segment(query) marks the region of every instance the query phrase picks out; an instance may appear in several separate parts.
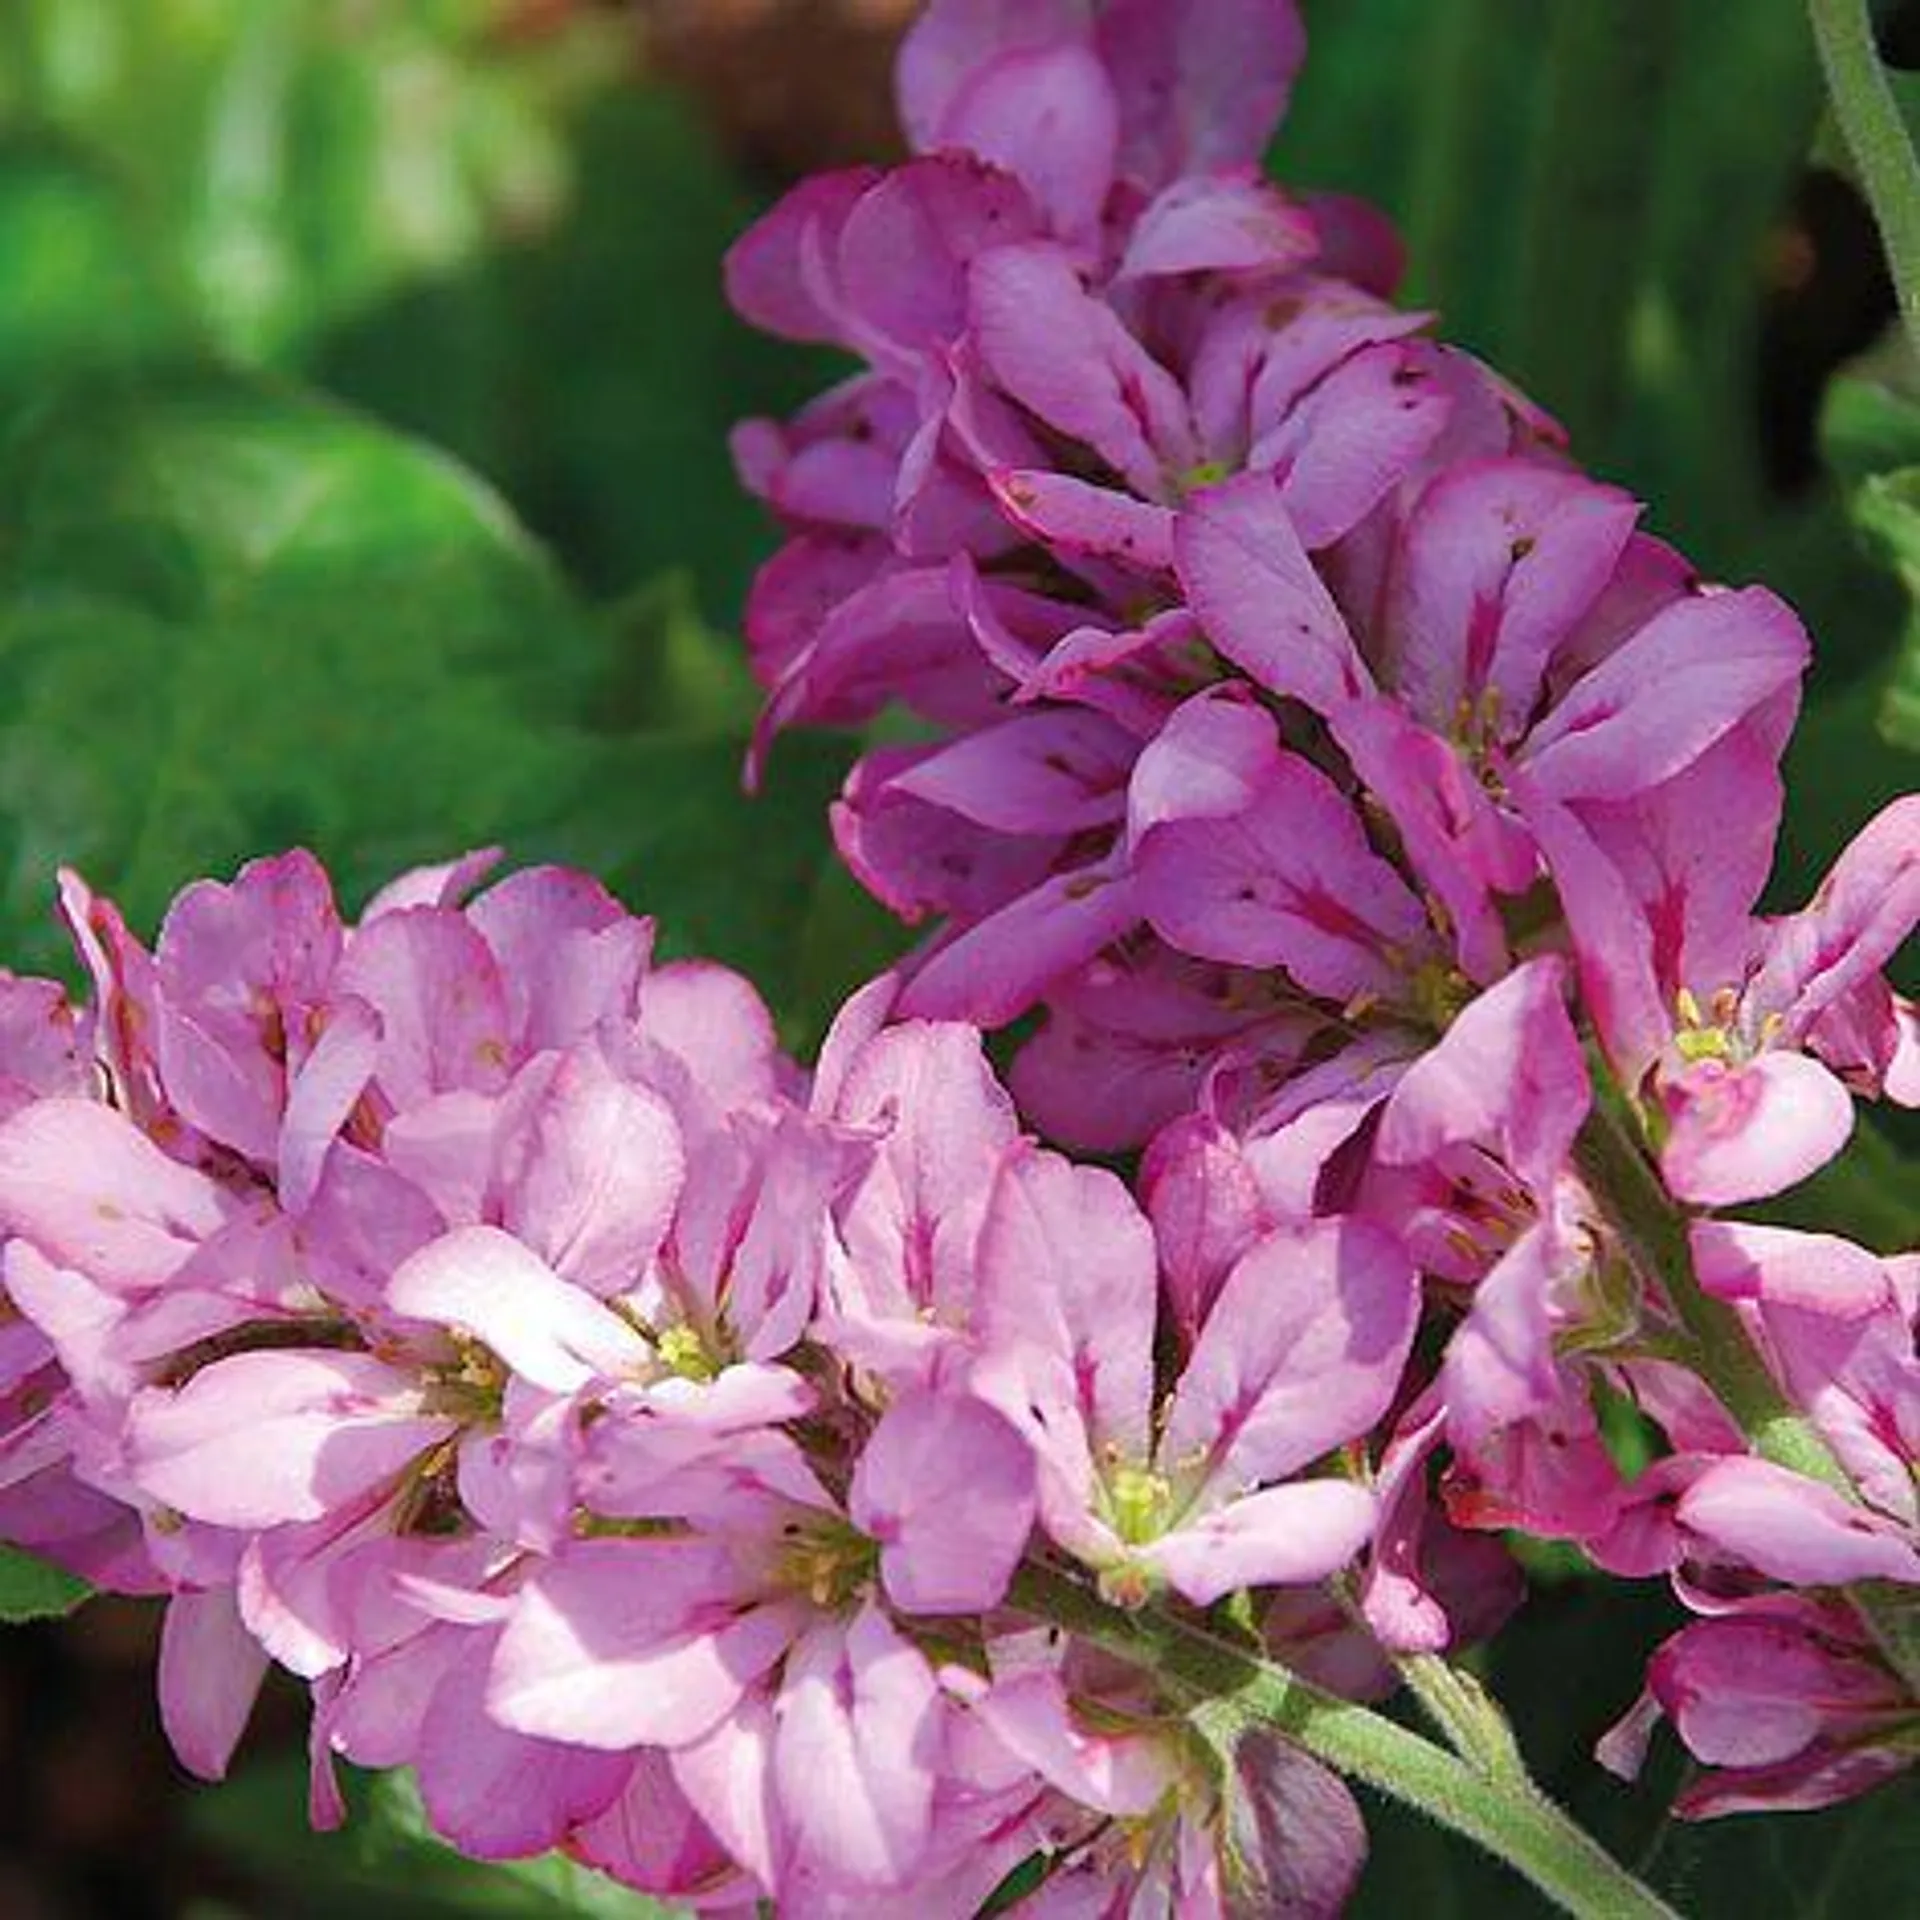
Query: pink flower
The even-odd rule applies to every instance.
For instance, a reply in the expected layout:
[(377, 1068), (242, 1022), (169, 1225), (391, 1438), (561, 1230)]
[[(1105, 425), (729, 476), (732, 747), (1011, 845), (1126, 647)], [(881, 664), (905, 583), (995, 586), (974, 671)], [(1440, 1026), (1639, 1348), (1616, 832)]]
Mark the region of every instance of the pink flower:
[(1204, 1605), (1235, 1588), (1316, 1580), (1344, 1565), (1369, 1538), (1371, 1499), (1351, 1483), (1292, 1479), (1306, 1464), (1367, 1430), (1390, 1403), (1411, 1338), (1418, 1304), (1412, 1271), (1396, 1242), (1361, 1222), (1328, 1222), (1269, 1234), (1239, 1261), (1216, 1299), (1169, 1401), (1156, 1413), (1151, 1363), (1157, 1271), (1150, 1227), (1112, 1176), (1031, 1151), (1005, 1161), (980, 1240), (986, 1353), (981, 1388), (1025, 1433), (1040, 1464), (1040, 1518), (1057, 1543), (1100, 1572), (1109, 1593), (1136, 1602), (1165, 1585)]
[(1681, 1791), (1674, 1810), (1684, 1818), (1706, 1818), (1735, 1812), (1817, 1808), (1856, 1796), (1914, 1764), (1913, 1736), (1920, 1712), (1903, 1683), (1886, 1668), (1845, 1609), (1799, 1598), (1692, 1623), (1666, 1642), (1650, 1663), (1647, 1692), (1600, 1744), (1599, 1757), (1611, 1770), (1630, 1778), (1639, 1772), (1654, 1725), (1663, 1714), (1707, 1770)]

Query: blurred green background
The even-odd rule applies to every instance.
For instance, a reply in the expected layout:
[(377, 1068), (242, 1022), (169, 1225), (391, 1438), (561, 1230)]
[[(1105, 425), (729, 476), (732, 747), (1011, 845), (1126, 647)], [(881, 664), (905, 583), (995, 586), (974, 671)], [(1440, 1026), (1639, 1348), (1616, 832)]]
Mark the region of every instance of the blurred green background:
[[(298, 840), (318, 847), (354, 896), (400, 863), (486, 842), (587, 864), (662, 920), (665, 938), (751, 970), (799, 1045), (900, 937), (829, 862), (822, 815), (852, 743), (783, 741), (762, 800), (737, 792), (753, 696), (729, 632), (770, 531), (732, 483), (724, 437), (735, 418), (797, 405), (829, 364), (750, 336), (723, 308), (719, 256), (756, 207), (807, 168), (887, 154), (886, 59), (906, 6), (879, 0), (0, 0), (0, 952), (19, 970), (63, 964), (48, 908), (53, 864), (70, 860), (145, 925), (185, 879)], [(1875, 804), (1914, 785), (1920, 738), (1920, 420), (1870, 225), (1835, 158), (1800, 0), (1306, 0), (1314, 51), (1271, 163), (1291, 183), (1358, 190), (1390, 208), (1410, 242), (1409, 294), (1566, 420), (1587, 463), (1650, 501), (1649, 522), (1721, 578), (1766, 580), (1797, 601), (1818, 639), (1776, 897), (1796, 901)], [(645, 1906), (560, 1864), (484, 1875), (425, 1837), (403, 1783), (367, 1784), (346, 1837), (305, 1836), (298, 1698), (276, 1693), (229, 1788), (188, 1795), (168, 1767), (151, 1708), (152, 1621), (141, 1608), (105, 1603), (0, 1638), (0, 1920), (630, 1915)], [(1601, 1777), (1586, 1755), (1674, 1615), (1658, 1586), (1605, 1591), (1556, 1561), (1490, 1666), (1542, 1778), (1691, 1914), (1759, 1917), (1917, 1911), (1920, 1797), (1895, 1790), (1841, 1813), (1680, 1829), (1660, 1815), (1677, 1756), (1637, 1791)], [(1459, 1843), (1382, 1811), (1361, 1915), (1526, 1915), (1539, 1903)], [(1899, 1246), (1920, 1229), (1920, 1193), (1897, 1146), (1872, 1136), (1792, 1208)], [(1886, 6), (1889, 46), (1920, 52), (1920, 7)]]

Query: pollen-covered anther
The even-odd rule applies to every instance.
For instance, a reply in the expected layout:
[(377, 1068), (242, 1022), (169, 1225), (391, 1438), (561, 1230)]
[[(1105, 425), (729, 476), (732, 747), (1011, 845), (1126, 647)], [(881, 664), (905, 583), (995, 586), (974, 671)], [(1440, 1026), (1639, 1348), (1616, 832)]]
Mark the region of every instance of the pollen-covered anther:
[(718, 1376), (720, 1366), (697, 1329), (685, 1322), (666, 1328), (658, 1337), (656, 1345), (661, 1362), (676, 1376), (703, 1384), (710, 1382)]

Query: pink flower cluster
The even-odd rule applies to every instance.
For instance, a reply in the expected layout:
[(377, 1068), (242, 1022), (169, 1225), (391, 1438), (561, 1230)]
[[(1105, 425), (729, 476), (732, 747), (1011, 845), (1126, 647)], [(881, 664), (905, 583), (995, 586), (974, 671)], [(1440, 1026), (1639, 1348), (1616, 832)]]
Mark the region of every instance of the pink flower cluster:
[[(833, 814), (839, 850), (876, 898), (933, 930), (905, 971), (903, 1013), (994, 1026), (1038, 1014), (1010, 1076), (1023, 1113), (1054, 1141), (1103, 1152), (1137, 1149), (1175, 1322), (1189, 1333), (1222, 1305), (1261, 1236), (1318, 1222), (1367, 1223), (1401, 1240), (1419, 1268), (1438, 1363), (1411, 1376), (1371, 1455), (1382, 1509), (1367, 1615), (1393, 1646), (1446, 1645), (1447, 1617), (1398, 1551), (1437, 1457), (1450, 1518), (1566, 1539), (1621, 1574), (1669, 1573), (1699, 1619), (1659, 1656), (1647, 1696), (1713, 1770), (1689, 1810), (1822, 1802), (1911, 1761), (1920, 1712), (1908, 1663), (1833, 1592), (1858, 1582), (1918, 1585), (1916, 1261), (1710, 1214), (1785, 1191), (1842, 1150), (1859, 1096), (1920, 1104), (1920, 1021), (1880, 972), (1920, 918), (1920, 796), (1893, 804), (1851, 846), (1805, 912), (1761, 917), (1807, 643), (1793, 613), (1767, 590), (1711, 587), (1640, 526), (1636, 503), (1573, 467), (1552, 422), (1389, 299), (1396, 250), (1378, 215), (1266, 184), (1257, 167), (1303, 50), (1292, 0), (933, 0), (903, 48), (898, 94), (915, 158), (804, 184), (738, 243), (728, 265), (734, 303), (764, 329), (847, 348), (866, 365), (789, 422), (740, 428), (738, 466), (791, 535), (755, 585), (747, 637), (769, 696), (763, 728), (910, 714), (861, 757)], [(1782, 1407), (1824, 1438), (1849, 1491), (1771, 1461), (1714, 1390), (1695, 1332), (1580, 1144), (1621, 1123), (1691, 1247), (1699, 1292), (1729, 1309)], [(1660, 1457), (1630, 1481), (1602, 1429), (1610, 1404), (1638, 1419)]]
[[(312, 1687), (315, 1817), (338, 1817), (331, 1759), (413, 1768), (439, 1830), (481, 1858), (568, 1849), (636, 1886), (720, 1912), (968, 1914), (1035, 1852), (1062, 1862), (1028, 1911), (1074, 1915), (1159, 1896), (1202, 1914), (1281, 1882), (1306, 1912), (1337, 1910), (1361, 1857), (1359, 1817), (1340, 1782), (1277, 1742), (1224, 1777), (1156, 1686), (1022, 1612), (1014, 1571), (1030, 1554), (1081, 1567), (1119, 1602), (1312, 1587), (1369, 1558), (1378, 1500), (1348, 1450), (1390, 1410), (1419, 1316), (1419, 1281), (1403, 1244), (1364, 1218), (1288, 1221), (1251, 1235), (1201, 1297), (1165, 1286), (1156, 1230), (1116, 1175), (1070, 1163), (1025, 1137), (969, 1026), (887, 1019), (895, 987), (884, 979), (848, 1005), (810, 1079), (783, 1057), (753, 989), (720, 967), (650, 963), (651, 930), (581, 875), (529, 870), (468, 897), (487, 861), (405, 876), (346, 926), (317, 864), (295, 853), (181, 894), (150, 953), (75, 880), (63, 900), (96, 992), (80, 1015), (48, 983), (9, 979), (0, 993), (0, 1210), (8, 1323), (0, 1528), (110, 1588), (170, 1594), (159, 1675), (166, 1726), (196, 1772), (223, 1771), (270, 1660)], [(1307, 1657), (1375, 1678), (1363, 1637), (1299, 1593), (1275, 1617)], [(1453, 1583), (1497, 1610), (1504, 1589), (1465, 1553)]]
[[(1920, 916), (1920, 797), (1869, 824), (1803, 913), (1760, 916), (1806, 641), (1769, 593), (1708, 588), (1567, 458), (1551, 422), (1389, 300), (1396, 248), (1376, 214), (1266, 185), (1256, 166), (1302, 51), (1291, 0), (934, 0), (903, 50), (900, 95), (916, 158), (803, 185), (738, 244), (730, 281), (750, 317), (867, 362), (793, 422), (740, 430), (741, 468), (792, 531), (749, 609), (767, 727), (914, 715), (860, 760), (833, 816), (839, 848), (868, 887), (933, 936), (843, 1009), (811, 1073), (786, 1058), (753, 987), (718, 966), (653, 961), (651, 930), (584, 876), (470, 860), (400, 878), (348, 925), (315, 861), (293, 853), (183, 892), (149, 950), (76, 879), (62, 893), (93, 996), (0, 979), (0, 1532), (115, 1590), (165, 1594), (163, 1717), (190, 1767), (224, 1770), (270, 1662), (312, 1689), (315, 1817), (339, 1817), (334, 1761), (414, 1768), (436, 1827), (480, 1858), (565, 1849), (645, 1890), (709, 1912), (965, 1917), (1038, 1855), (1017, 1911), (1049, 1920), (1337, 1912), (1365, 1846), (1347, 1788), (1275, 1730), (1227, 1736), (1174, 1684), (1061, 1627), (1048, 1593), (1213, 1632), (1356, 1698), (1390, 1690), (1399, 1656), (1455, 1650), (1496, 1627), (1518, 1595), (1498, 1529), (1562, 1539), (1619, 1577), (1667, 1577), (1691, 1613), (1602, 1755), (1631, 1771), (1663, 1716), (1705, 1765), (1681, 1811), (1828, 1803), (1912, 1763), (1920, 1568), (1920, 1261), (1721, 1212), (1781, 1193), (1842, 1150), (1860, 1098), (1920, 1103), (1920, 1022), (1881, 971)], [(1003, 1090), (979, 1030), (1036, 1017)], [(1653, 1457), (1629, 1473), (1611, 1438), (1626, 1421)]]

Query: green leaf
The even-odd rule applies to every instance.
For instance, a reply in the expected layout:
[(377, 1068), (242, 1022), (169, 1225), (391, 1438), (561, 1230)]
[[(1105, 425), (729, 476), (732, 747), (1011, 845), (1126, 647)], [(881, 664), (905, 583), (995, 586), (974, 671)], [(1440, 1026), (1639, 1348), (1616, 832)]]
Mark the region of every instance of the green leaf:
[(698, 735), (745, 731), (751, 726), (762, 700), (739, 637), (714, 631), (701, 617), (690, 575), (677, 570), (657, 578), (619, 602), (608, 615), (618, 659), (601, 716), (605, 727), (665, 730)]
[(1826, 462), (1843, 481), (1854, 484), (1895, 469), (1920, 464), (1920, 406), (1912, 396), (1875, 379), (1855, 377), (1833, 380), (1824, 399), (1820, 424), (1821, 451)]
[(527, 842), (530, 851), (593, 871), (638, 911), (658, 918), (663, 955), (696, 955), (731, 965), (747, 975), (776, 1011), (790, 1044), (806, 1026), (796, 1003), (801, 977), (801, 930), (829, 852), (826, 809), (851, 760), (852, 742), (834, 736), (796, 735), (780, 743), (758, 797), (742, 791), (746, 736), (697, 737), (644, 733), (605, 743), (587, 769), (572, 807)]
[(837, 858), (828, 858), (821, 870), (801, 928), (793, 1002), (794, 1043), (804, 1055), (815, 1049), (839, 1007), (855, 989), (894, 965), (916, 941), (916, 933), (865, 891)]
[(1899, 1253), (1920, 1245), (1920, 1165), (1863, 1114), (1844, 1154), (1807, 1180), (1755, 1212), (1755, 1217), (1812, 1231), (1843, 1234), (1883, 1254)]
[(1886, 689), (1878, 720), (1888, 739), (1911, 751), (1920, 751), (1920, 464), (1868, 477), (1854, 495), (1854, 517), (1901, 579), (1911, 602), (1892, 679)]
[(127, 195), (111, 174), (70, 143), (46, 136), (0, 135), (0, 417), (67, 378), (95, 376), (135, 365), (178, 346), (191, 332), (160, 263), (151, 253)]
[(72, 1611), (90, 1595), (91, 1589), (85, 1582), (16, 1547), (0, 1544), (0, 1621), (14, 1623), (59, 1616)]
[(757, 209), (686, 104), (667, 91), (630, 82), (588, 96), (568, 124), (570, 191), (512, 247), (473, 263), (462, 276), (408, 291), (338, 328), (315, 365), (329, 387), (455, 450), (498, 482), (594, 592), (609, 594), (669, 570), (687, 570), (709, 617), (731, 624), (750, 568), (773, 545), (773, 528), (734, 478), (726, 433), (743, 416), (790, 411), (826, 383), (834, 362), (754, 334), (725, 307), (721, 258)]
[(17, 126), (57, 128), (137, 185), (149, 235), (170, 258), (209, 338), (233, 357), (289, 364), (323, 325), (386, 296), (395, 286), (456, 268), (510, 225), (535, 217), (562, 192), (565, 164), (553, 124), (551, 62), (495, 54), (496, 9), (486, 0), (446, 0), (374, 9), (310, 0), (7, 0), (0, 117)]
[(571, 790), (582, 744), (568, 717), (593, 695), (605, 664), (605, 643), (495, 497), (442, 457), (329, 406), (235, 376), (202, 376), (77, 397), (40, 418), (0, 459), (0, 921), (14, 965), (46, 965), (59, 954), (45, 912), (54, 863), (72, 861), (145, 923), (184, 880), (280, 846), (304, 842), (330, 861), (349, 896), (407, 863), (493, 840), (549, 815)]

